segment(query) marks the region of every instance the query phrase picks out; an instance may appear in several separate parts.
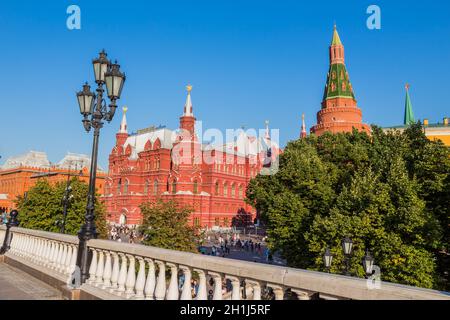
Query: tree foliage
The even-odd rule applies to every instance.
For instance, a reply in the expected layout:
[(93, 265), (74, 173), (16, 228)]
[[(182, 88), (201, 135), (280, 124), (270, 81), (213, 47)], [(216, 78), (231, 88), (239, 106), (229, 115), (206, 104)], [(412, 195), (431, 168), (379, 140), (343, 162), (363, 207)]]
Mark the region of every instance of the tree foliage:
[[(66, 182), (59, 182), (53, 185), (49, 183), (46, 179), (39, 179), (36, 184), (28, 192), (26, 198), (19, 196), (16, 202), (19, 213), (20, 227), (53, 232), (60, 232), (60, 223), (63, 219), (63, 207), (62, 200), (64, 196), (66, 187)], [(73, 197), (70, 201), (68, 206), (65, 230), (67, 234), (76, 235), (85, 221), (86, 205), (88, 190), (88, 185), (84, 182), (74, 178), (70, 182)], [(100, 238), (106, 238), (107, 232), (104, 204), (96, 200), (95, 207), (95, 220), (98, 236)], [(95, 198), (98, 199), (99, 195)]]
[(143, 216), (143, 222), (140, 227), (140, 231), (144, 237), (143, 243), (147, 245), (163, 248), (182, 251), (193, 252), (197, 252), (197, 246), (200, 239), (198, 230), (188, 224), (188, 219), (193, 210), (191, 208), (182, 206), (173, 201), (164, 201), (160, 199), (155, 202), (148, 202), (141, 204), (140, 208)]
[(341, 247), (341, 240), (348, 235), (353, 240), (354, 248), (350, 263), (351, 271), (358, 276), (364, 275), (361, 261), (367, 248), (371, 251), (376, 263), (381, 269), (382, 280), (430, 288), (449, 289), (448, 272), (450, 268), (447, 257), (449, 252), (450, 196), (450, 150), (441, 142), (430, 141), (425, 136), (419, 122), (403, 132), (394, 131), (386, 133), (374, 126), (371, 136), (357, 131), (332, 135), (328, 133), (318, 137), (312, 135), (308, 138), (290, 142), (280, 157), (279, 171), (271, 176), (260, 175), (251, 181), (247, 193), (247, 201), (257, 208), (267, 226), (269, 245), (274, 250), (279, 250), (290, 266), (324, 271), (322, 256), (328, 245), (334, 257), (331, 272), (341, 273), (344, 267), (344, 259)]

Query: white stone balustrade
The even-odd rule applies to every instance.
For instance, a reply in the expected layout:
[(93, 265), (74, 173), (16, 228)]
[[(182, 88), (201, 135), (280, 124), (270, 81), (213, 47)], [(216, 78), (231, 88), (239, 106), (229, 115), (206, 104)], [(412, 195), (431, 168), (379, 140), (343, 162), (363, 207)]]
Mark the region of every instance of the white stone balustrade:
[[(269, 298), (278, 300), (289, 299), (308, 300), (314, 298), (333, 299), (382, 300), (393, 299), (450, 299), (449, 293), (383, 282), (379, 283), (379, 288), (374, 289), (364, 279), (284, 267), (176, 251), (135, 244), (120, 243), (114, 241), (93, 239), (87, 242), (91, 255), (88, 281), (80, 286), (80, 290), (103, 299), (188, 300), (205, 300), (209, 299), (220, 300), (260, 300)], [(14, 227), (10, 229), (12, 237), (9, 251), (4, 255), (10, 259), (69, 282), (76, 268), (78, 246), (78, 238), (73, 236)], [(6, 228), (0, 225), (0, 242), (4, 238)], [(191, 279), (197, 280), (198, 290), (192, 290)]]
[[(95, 239), (88, 242), (89, 248), (94, 251), (109, 252), (112, 256), (121, 258), (120, 272), (118, 258), (113, 258), (115, 266), (111, 278), (111, 288), (102, 286), (113, 295), (127, 299), (166, 300), (177, 299), (186, 300), (226, 299), (237, 300), (245, 299), (252, 300), (260, 300), (266, 298), (265, 294), (269, 292), (272, 299), (280, 300), (288, 298), (302, 300), (307, 300), (319, 296), (326, 299), (404, 299), (424, 297), (430, 294), (438, 294), (435, 291), (410, 287), (383, 282), (381, 288), (375, 290), (368, 287), (365, 279), (344, 276), (250, 262), (163, 249), (135, 244), (120, 243), (112, 241)], [(103, 282), (109, 278), (109, 272), (104, 267), (103, 274), (96, 272), (96, 282), (100, 276)], [(193, 294), (191, 286), (191, 279), (196, 279), (198, 286), (197, 294)], [(224, 284), (227, 280), (231, 282), (231, 289), (226, 293)], [(116, 277), (118, 289), (111, 290), (115, 285)], [(95, 265), (102, 257), (97, 255)], [(208, 293), (212, 289), (212, 298)], [(212, 278), (213, 286), (209, 283)]]
[(11, 229), (12, 237), (10, 245), (10, 250), (4, 255), (14, 258), (19, 258), (27, 265), (32, 267), (33, 265), (41, 267), (49, 273), (57, 273), (69, 282), (71, 276), (75, 269), (76, 260), (77, 256), (78, 238), (74, 236), (13, 227)]

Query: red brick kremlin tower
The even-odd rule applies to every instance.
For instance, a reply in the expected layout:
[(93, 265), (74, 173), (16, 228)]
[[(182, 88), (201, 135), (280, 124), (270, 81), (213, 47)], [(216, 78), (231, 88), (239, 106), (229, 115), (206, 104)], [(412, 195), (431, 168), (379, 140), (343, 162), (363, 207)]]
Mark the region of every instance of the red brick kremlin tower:
[(322, 103), (322, 108), (317, 114), (317, 124), (311, 128), (310, 132), (320, 136), (327, 131), (332, 133), (347, 132), (352, 132), (353, 128), (370, 133), (370, 127), (366, 124), (362, 123), (362, 111), (358, 108), (357, 103), (345, 64), (344, 47), (335, 26), (334, 27), (333, 36), (331, 45), (329, 49), (330, 65)]

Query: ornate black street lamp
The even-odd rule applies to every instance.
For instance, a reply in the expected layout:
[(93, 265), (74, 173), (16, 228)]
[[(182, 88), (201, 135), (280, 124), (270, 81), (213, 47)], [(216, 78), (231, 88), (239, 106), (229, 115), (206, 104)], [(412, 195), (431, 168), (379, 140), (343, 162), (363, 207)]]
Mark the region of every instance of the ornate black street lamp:
[[(99, 136), (100, 130), (103, 126), (103, 120), (109, 122), (113, 119), (117, 105), (116, 100), (120, 99), (122, 89), (126, 78), (124, 73), (120, 72), (120, 66), (117, 62), (111, 63), (107, 58), (106, 52), (104, 50), (100, 53), (98, 58), (93, 60), (95, 79), (97, 85), (96, 94), (90, 91), (90, 87), (86, 82), (83, 86), (83, 90), (77, 93), (77, 98), (80, 110), (83, 117), (83, 126), (88, 133), (94, 127), (94, 134), (91, 161), (90, 169), (89, 188), (85, 218), (85, 222), (82, 226), (78, 234), (79, 240), (79, 246), (77, 260), (77, 265), (80, 269), (82, 284), (88, 277), (88, 272), (90, 256), (87, 246), (87, 240), (98, 237), (97, 235), (94, 218), (95, 218), (95, 187), (97, 167), (98, 150)], [(106, 84), (107, 94), (110, 100), (108, 107), (103, 96), (104, 90), (102, 85)]]
[(342, 242), (342, 246), (345, 258), (345, 265), (346, 263), (345, 270), (345, 275), (350, 276), (349, 268), (350, 260), (350, 256), (352, 252), (352, 248), (353, 244), (352, 240), (348, 237), (345, 237)]
[(326, 268), (328, 273), (330, 272), (331, 262), (332, 264), (333, 255), (331, 253), (329, 248), (327, 247), (323, 258), (325, 267)]
[[(71, 180), (70, 178), (72, 177), (71, 172), (71, 165), (69, 165), (69, 169), (68, 170), (66, 186), (64, 195), (62, 200), (63, 208), (63, 218), (61, 223), (60, 221), (60, 232), (64, 234), (65, 230), (67, 215), (68, 205), (69, 207), (70, 202), (73, 198), (73, 195), (71, 194), (72, 190), (71, 184)], [(82, 170), (80, 170), (79, 174), (81, 177), (82, 173)], [(77, 171), (77, 167), (76, 165), (76, 169)]]
[(373, 274), (373, 271), (374, 259), (370, 254), (369, 250), (366, 250), (366, 253), (364, 257), (363, 258), (363, 267), (367, 278)]

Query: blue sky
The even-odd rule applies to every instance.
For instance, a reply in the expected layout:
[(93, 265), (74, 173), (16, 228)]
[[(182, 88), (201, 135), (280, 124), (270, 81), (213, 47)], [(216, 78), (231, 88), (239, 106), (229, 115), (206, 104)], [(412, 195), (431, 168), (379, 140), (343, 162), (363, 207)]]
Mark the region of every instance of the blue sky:
[[(128, 105), (128, 124), (130, 132), (152, 125), (163, 124), (170, 128), (177, 128), (185, 99), (185, 85), (191, 82), (194, 112), (205, 128), (262, 128), (267, 118), (272, 128), (280, 128), (280, 144), (299, 137), (301, 114), (305, 113), (308, 128), (314, 124), (320, 106), (328, 65), (328, 49), (335, 20), (346, 51), (346, 63), (359, 105), (363, 109), (364, 122), (387, 126), (403, 122), (404, 84), (411, 83), (411, 97), (416, 118), (427, 118), (434, 123), (450, 115), (448, 102), (450, 65), (450, 4), (448, 0), (412, 1), (351, 0), (333, 1), (216, 1), (212, 0), (170, 1), (90, 1), (81, 0), (33, 1), (3, 0), (0, 5), (1, 63), (0, 87), (2, 120), (0, 146), (1, 164), (7, 157), (33, 150), (46, 151), (51, 162), (59, 161), (67, 151), (90, 154), (93, 135), (85, 133), (74, 94), (86, 80), (93, 83), (91, 60), (104, 47), (112, 59), (117, 58), (127, 76), (120, 105)], [(102, 129), (99, 154), (101, 166), (107, 167), (107, 157), (114, 143), (121, 117), (121, 113)], [(382, 30), (369, 30), (366, 26), (366, 9), (371, 4), (380, 5), (382, 17)], [(66, 9), (71, 3), (81, 7), (81, 30), (67, 30), (66, 25)]]

